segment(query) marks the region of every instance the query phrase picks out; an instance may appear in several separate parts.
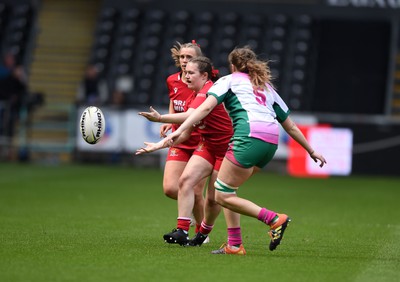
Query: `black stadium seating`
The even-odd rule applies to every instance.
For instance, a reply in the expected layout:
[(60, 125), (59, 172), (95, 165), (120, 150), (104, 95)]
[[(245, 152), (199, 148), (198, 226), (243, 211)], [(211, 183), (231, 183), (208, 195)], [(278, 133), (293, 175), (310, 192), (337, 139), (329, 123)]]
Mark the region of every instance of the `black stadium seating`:
[(272, 73), (275, 78), (274, 84), (284, 98), (288, 100), (290, 107), (296, 110), (302, 110), (302, 105), (300, 97), (307, 89), (307, 68), (311, 67), (308, 61), (312, 49), (310, 45), (312, 35), (312, 21), (310, 16), (304, 15), (295, 17), (282, 14), (267, 15), (262, 13), (254, 14), (235, 12), (190, 11), (183, 9), (171, 12), (156, 8), (137, 8), (121, 9), (104, 6), (99, 15), (90, 63), (98, 64), (102, 70), (102, 74), (108, 78), (112, 86), (120, 76), (130, 76), (134, 81), (134, 87), (128, 95), (128, 103), (132, 105), (160, 105), (165, 106), (169, 103), (165, 82), (166, 77), (177, 70), (170, 56), (170, 48), (177, 42), (188, 42), (194, 39), (201, 46), (204, 53), (213, 60), (215, 67), (220, 70), (220, 76), (228, 73), (227, 57), (230, 51), (237, 46), (249, 45), (264, 59), (269, 60)]
[(0, 40), (1, 48), (0, 52), (3, 57), (7, 53), (11, 53), (15, 56), (17, 64), (24, 64), (26, 47), (32, 30), (32, 24), (34, 11), (30, 4), (24, 3), (20, 3), (13, 5), (5, 3), (0, 3)]

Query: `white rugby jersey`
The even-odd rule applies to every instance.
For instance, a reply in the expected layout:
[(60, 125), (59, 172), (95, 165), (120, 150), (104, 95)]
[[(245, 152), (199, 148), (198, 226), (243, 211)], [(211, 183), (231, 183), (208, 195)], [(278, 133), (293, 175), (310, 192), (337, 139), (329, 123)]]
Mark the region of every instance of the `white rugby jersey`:
[(278, 144), (279, 134), (279, 122), (283, 122), (288, 116), (290, 111), (285, 103), (272, 86), (267, 85), (267, 89), (254, 89), (251, 83), (248, 74), (236, 72), (223, 77), (216, 81), (212, 87), (208, 90), (208, 95), (213, 95), (217, 99), (219, 104), (224, 103), (225, 107), (228, 112), (233, 124), (234, 132), (234, 137), (244, 136), (257, 138), (270, 143)]

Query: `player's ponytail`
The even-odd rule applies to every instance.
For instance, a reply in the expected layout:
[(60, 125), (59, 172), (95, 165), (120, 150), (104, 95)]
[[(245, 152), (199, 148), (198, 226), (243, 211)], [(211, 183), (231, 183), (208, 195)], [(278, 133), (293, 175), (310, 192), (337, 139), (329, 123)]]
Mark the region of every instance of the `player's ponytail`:
[(267, 62), (258, 60), (256, 55), (252, 49), (248, 46), (246, 46), (242, 48), (235, 48), (229, 55), (228, 59), (230, 64), (234, 65), (239, 72), (247, 73), (253, 86), (257, 88), (266, 88), (267, 83), (271, 85), (271, 73)]

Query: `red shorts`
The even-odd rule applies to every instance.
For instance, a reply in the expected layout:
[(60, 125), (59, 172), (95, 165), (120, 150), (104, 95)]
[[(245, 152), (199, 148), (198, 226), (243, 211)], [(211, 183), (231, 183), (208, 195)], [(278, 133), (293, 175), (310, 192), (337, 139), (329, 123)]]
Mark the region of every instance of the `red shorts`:
[(174, 147), (170, 147), (168, 153), (166, 160), (167, 161), (177, 161), (188, 162), (190, 158), (193, 154), (195, 150), (196, 149), (187, 149)]
[(213, 165), (213, 169), (217, 171), (219, 171), (227, 149), (228, 148), (228, 144), (226, 144), (226, 147), (224, 146), (219, 147), (225, 149), (217, 149), (217, 150), (207, 147), (205, 143), (201, 142), (200, 142), (198, 147), (197, 148), (193, 153), (193, 155), (196, 155), (201, 157), (208, 161), (209, 163)]

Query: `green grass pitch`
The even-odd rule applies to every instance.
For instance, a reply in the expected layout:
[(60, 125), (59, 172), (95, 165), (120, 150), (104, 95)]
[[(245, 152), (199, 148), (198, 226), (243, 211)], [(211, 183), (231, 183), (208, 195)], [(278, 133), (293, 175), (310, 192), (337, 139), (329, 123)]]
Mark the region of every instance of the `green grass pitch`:
[(400, 178), (368, 177), (334, 177), (327, 179), (302, 179), (268, 173), (257, 174), (238, 191), (240, 195), (268, 208), (289, 214), (292, 221), (280, 246), (273, 253), (268, 250), (267, 228), (255, 219), (242, 216), (242, 231), (244, 243), (247, 252), (246, 256), (211, 255), (210, 251), (219, 247), (226, 239), (226, 226), (221, 214), (210, 237), (210, 244), (194, 248), (169, 245), (163, 242), (162, 235), (175, 227), (177, 214), (176, 202), (165, 197), (162, 192), (162, 172), (158, 170), (116, 166), (71, 165), (47, 166), (1, 163), (0, 168), (0, 281), (208, 281), (400, 281)]

